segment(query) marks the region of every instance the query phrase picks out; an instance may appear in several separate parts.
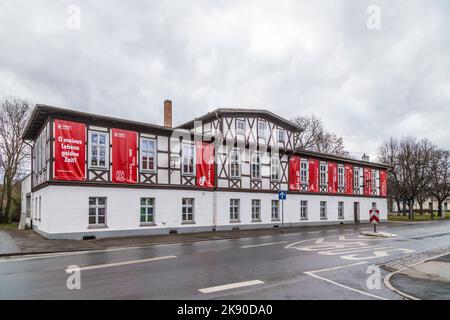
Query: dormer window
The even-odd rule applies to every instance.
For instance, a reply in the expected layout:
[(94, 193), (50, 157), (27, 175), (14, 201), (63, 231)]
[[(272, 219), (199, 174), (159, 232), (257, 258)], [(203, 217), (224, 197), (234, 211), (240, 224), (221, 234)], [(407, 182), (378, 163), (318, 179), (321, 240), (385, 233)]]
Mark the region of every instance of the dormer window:
[(244, 119), (237, 119), (236, 122), (236, 133), (241, 135), (245, 135), (246, 129), (246, 124)]
[(285, 130), (281, 128), (279, 128), (278, 131), (278, 141), (282, 143), (286, 142), (285, 141)]
[(258, 120), (258, 137), (261, 138), (265, 139), (266, 137), (267, 125), (266, 121), (262, 120)]

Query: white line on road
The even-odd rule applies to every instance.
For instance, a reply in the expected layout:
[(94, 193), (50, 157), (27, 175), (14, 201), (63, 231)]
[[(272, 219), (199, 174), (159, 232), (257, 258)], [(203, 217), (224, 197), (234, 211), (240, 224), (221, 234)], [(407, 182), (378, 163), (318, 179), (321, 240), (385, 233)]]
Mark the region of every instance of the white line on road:
[(279, 244), (287, 243), (287, 241), (279, 241), (281, 242), (276, 242), (268, 243), (253, 245), (242, 246), (241, 248), (252, 248), (257, 247), (268, 246), (272, 245)]
[(248, 281), (233, 283), (225, 285), (216, 286), (207, 288), (199, 289), (200, 292), (205, 293), (210, 293), (227, 290), (244, 287), (248, 286), (259, 285), (257, 284), (262, 284), (265, 282), (258, 280), (250, 280), (252, 281)]
[(122, 266), (126, 265), (142, 263), (147, 262), (164, 260), (169, 259), (175, 258), (178, 256), (163, 256), (161, 257), (149, 258), (147, 259), (133, 260), (121, 262), (112, 263), (106, 264), (94, 265), (90, 266), (82, 267), (78, 270), (83, 271), (98, 269), (111, 267)]
[(304, 273), (310, 276), (330, 283), (349, 290), (368, 296), (374, 298), (382, 300), (389, 300), (389, 299), (379, 296), (360, 290), (347, 286), (329, 279), (317, 275), (314, 273), (318, 273), (328, 271), (332, 271), (349, 267), (365, 264), (368, 262), (364, 261), (362, 262), (361, 262), (350, 264), (334, 267), (305, 272)]

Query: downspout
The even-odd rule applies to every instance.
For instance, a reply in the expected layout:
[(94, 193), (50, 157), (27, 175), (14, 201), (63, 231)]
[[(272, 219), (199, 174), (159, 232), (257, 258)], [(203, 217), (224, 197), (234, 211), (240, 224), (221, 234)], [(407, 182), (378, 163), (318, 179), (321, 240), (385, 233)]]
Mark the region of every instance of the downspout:
[[(214, 166), (215, 168), (214, 172), (215, 176), (214, 182), (213, 201), (213, 231), (216, 231), (217, 221), (217, 196), (218, 176), (218, 164), (217, 166), (218, 160), (218, 148), (215, 148), (214, 160), (215, 162)], [(214, 111), (216, 118), (220, 124), (220, 119), (217, 113), (217, 111)], [(216, 137), (215, 140), (215, 145), (217, 144), (216, 141)], [(221, 132), (220, 130), (219, 128), (219, 132)]]

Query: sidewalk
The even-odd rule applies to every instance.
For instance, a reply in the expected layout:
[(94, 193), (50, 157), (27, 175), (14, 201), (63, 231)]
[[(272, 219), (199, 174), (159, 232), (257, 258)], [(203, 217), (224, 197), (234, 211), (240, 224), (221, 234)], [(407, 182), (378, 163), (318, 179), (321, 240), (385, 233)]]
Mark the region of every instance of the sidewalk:
[[(0, 230), (0, 256), (8, 256), (43, 253), (50, 253), (74, 251), (99, 250), (118, 247), (137, 246), (142, 246), (172, 243), (188, 243), (201, 241), (255, 237), (271, 235), (279, 235), (281, 230), (277, 228), (271, 229), (240, 230), (236, 231), (223, 231), (166, 235), (159, 235), (128, 237), (112, 238), (107, 238), (83, 241), (79, 240), (48, 240), (31, 230), (20, 231), (18, 230)], [(287, 226), (284, 230), (285, 233), (298, 233), (308, 231), (339, 229), (356, 229), (371, 227), (371, 224), (346, 224), (344, 225), (314, 226), (307, 226), (291, 228)], [(404, 224), (395, 222), (393, 223), (390, 222), (382, 224), (382, 226), (391, 226)]]
[[(432, 300), (450, 300), (450, 247), (442, 251), (439, 257), (434, 258), (418, 263), (407, 264), (410, 267), (401, 267), (401, 263), (396, 265), (390, 264), (383, 266), (387, 269), (394, 272), (388, 280), (388, 284), (398, 293), (409, 299)], [(413, 258), (410, 262), (414, 260)]]

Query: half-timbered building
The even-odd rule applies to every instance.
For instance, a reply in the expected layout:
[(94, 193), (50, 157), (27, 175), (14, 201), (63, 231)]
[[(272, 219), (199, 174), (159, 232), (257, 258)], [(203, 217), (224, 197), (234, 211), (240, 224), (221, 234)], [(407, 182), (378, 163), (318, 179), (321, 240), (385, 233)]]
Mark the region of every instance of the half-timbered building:
[[(167, 100), (164, 104), (164, 125), (162, 126), (92, 114), (44, 105), (36, 105), (22, 139), (31, 145), (31, 173), (22, 190), (30, 190), (22, 196), (30, 206), (29, 222), (35, 230), (48, 238), (70, 238), (74, 239), (219, 230), (281, 227), (282, 223), (287, 226), (365, 222), (368, 218), (370, 209), (377, 206), (384, 221), (387, 216), (386, 185), (386, 167), (379, 164), (296, 149), (298, 135), (302, 130), (291, 122), (267, 110), (220, 108), (176, 127), (172, 127), (172, 103)], [(282, 204), (278, 197), (279, 191), (288, 191), (287, 199)]]

